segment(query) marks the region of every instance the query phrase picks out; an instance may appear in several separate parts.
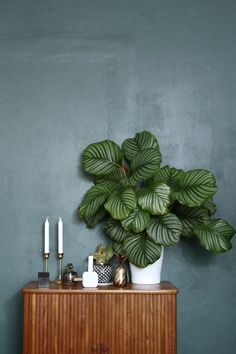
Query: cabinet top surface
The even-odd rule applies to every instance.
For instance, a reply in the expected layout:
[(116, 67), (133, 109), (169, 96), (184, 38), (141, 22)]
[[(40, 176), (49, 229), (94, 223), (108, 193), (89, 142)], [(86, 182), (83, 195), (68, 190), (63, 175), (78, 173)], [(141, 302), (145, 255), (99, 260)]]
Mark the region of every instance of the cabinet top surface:
[(23, 294), (30, 293), (90, 293), (96, 294), (105, 293), (115, 293), (119, 294), (130, 293), (138, 293), (143, 294), (141, 293), (166, 294), (177, 294), (178, 289), (169, 282), (164, 281), (159, 284), (148, 285), (132, 284), (130, 283), (126, 286), (122, 288), (117, 288), (112, 285), (103, 285), (96, 288), (84, 288), (81, 282), (76, 283), (72, 285), (59, 284), (55, 282), (50, 282), (49, 288), (38, 288), (38, 281), (32, 281), (26, 285), (23, 289)]

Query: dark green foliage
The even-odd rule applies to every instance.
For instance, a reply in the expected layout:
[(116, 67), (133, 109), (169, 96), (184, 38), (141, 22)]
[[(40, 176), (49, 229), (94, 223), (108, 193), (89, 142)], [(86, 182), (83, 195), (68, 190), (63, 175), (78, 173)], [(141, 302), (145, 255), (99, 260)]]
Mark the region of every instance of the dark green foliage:
[(112, 239), (114, 253), (127, 255), (132, 263), (139, 267), (145, 267), (160, 258), (161, 246), (167, 247), (176, 244), (183, 237), (196, 237), (202, 246), (211, 252), (226, 252), (232, 247), (231, 240), (236, 230), (223, 219), (211, 219), (217, 209), (212, 199), (217, 189), (213, 174), (205, 169), (199, 169), (184, 171), (168, 166), (160, 167), (162, 159), (158, 142), (155, 136), (149, 132), (145, 131), (136, 134), (134, 138), (125, 139), (121, 149), (114, 141), (107, 140), (89, 145), (85, 150), (83, 156), (83, 166), (85, 171), (94, 176), (94, 184), (86, 194), (79, 208), (79, 212), (87, 227), (95, 227), (97, 223), (108, 217), (108, 221), (104, 225), (105, 232)]

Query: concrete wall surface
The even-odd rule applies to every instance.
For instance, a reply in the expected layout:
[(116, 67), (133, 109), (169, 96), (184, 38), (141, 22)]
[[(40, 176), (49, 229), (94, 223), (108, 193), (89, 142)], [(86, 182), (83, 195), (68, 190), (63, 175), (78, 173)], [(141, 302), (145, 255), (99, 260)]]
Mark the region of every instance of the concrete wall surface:
[[(91, 182), (82, 171), (81, 152), (90, 143), (110, 138), (120, 144), (125, 139), (145, 129), (156, 135), (160, 144), (164, 163), (180, 168), (205, 168), (211, 170), (216, 177), (218, 188), (215, 200), (218, 206), (217, 214), (236, 226), (236, 166), (235, 162), (236, 150), (236, 100), (236, 49), (235, 42), (236, 20), (236, 2), (232, 0), (118, 0), (69, 0), (65, 1), (45, 0), (0, 1), (0, 253), (0, 354), (22, 354), (22, 331), (23, 305), (21, 289), (29, 281), (37, 278), (37, 272), (43, 269), (43, 223), (48, 215), (50, 222), (50, 266), (51, 280), (56, 277), (57, 263), (56, 252), (57, 248), (56, 231), (57, 219), (60, 215), (64, 223), (64, 243), (65, 253), (63, 263), (72, 262), (80, 276), (86, 268), (88, 254), (94, 251), (98, 244), (107, 240), (100, 228), (88, 230), (78, 217), (77, 208)], [(219, 255), (210, 254), (195, 243), (184, 241), (165, 251), (162, 278), (174, 283), (180, 290), (178, 297), (178, 354), (234, 354), (236, 346), (235, 326), (236, 320), (236, 246), (235, 239), (231, 252)]]

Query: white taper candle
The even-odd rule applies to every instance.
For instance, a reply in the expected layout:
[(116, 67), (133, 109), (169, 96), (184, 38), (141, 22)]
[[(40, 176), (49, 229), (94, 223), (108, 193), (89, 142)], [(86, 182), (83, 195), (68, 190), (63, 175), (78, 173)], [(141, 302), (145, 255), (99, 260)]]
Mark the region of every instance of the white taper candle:
[(63, 223), (61, 217), (59, 217), (58, 226), (58, 254), (63, 254)]
[(93, 272), (93, 255), (90, 255), (88, 258), (88, 272)]
[(44, 252), (45, 254), (49, 254), (49, 223), (48, 216), (44, 224)]

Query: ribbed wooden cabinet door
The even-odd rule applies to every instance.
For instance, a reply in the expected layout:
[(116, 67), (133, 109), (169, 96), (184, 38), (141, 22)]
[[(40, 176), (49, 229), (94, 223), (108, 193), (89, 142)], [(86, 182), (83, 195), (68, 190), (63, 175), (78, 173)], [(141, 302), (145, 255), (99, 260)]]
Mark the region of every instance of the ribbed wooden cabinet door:
[(176, 296), (169, 294), (155, 294), (121, 293), (113, 293), (50, 293), (36, 293), (24, 295), (24, 354), (89, 354), (93, 353), (104, 354), (176, 354)]
[(101, 301), (101, 335), (102, 353), (113, 354), (176, 354), (176, 299), (175, 295), (138, 294), (124, 294), (120, 295), (114, 294), (107, 294), (102, 296)]
[(100, 296), (88, 294), (25, 294), (24, 334), (24, 354), (88, 354), (100, 352)]

